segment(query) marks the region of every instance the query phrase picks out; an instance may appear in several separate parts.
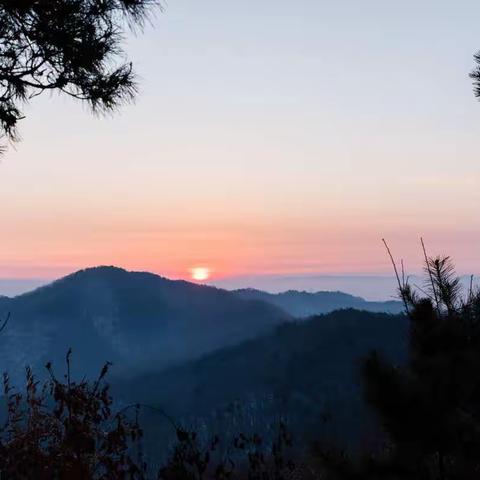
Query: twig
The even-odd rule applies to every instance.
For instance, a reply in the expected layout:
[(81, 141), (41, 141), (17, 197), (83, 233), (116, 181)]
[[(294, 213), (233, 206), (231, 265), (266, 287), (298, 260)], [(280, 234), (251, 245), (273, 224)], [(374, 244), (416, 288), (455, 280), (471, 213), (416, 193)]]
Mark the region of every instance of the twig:
[(134, 403), (126, 406), (117, 412), (117, 416), (121, 414), (132, 408), (140, 408), (149, 409), (158, 413), (162, 416), (172, 425), (175, 430), (178, 430), (179, 427), (173, 418), (169, 415), (163, 409), (159, 407), (155, 407), (151, 405), (139, 403)]
[(432, 290), (437, 310), (440, 315), (440, 307), (434, 280), (432, 272), (430, 267), (430, 263), (426, 250), (425, 244), (423, 239), (422, 237), (420, 238), (426, 266), (429, 276), (432, 287)]
[(415, 288), (416, 288), (428, 298), (431, 300), (433, 300), (433, 299), (432, 295), (427, 292), (422, 288), (418, 285), (417, 284), (413, 284)]
[[(384, 238), (381, 239), (386, 249), (391, 261), (397, 281), (400, 295), (405, 307), (406, 313), (409, 317), (410, 314), (407, 300), (405, 296), (404, 289), (405, 285), (401, 281), (395, 261), (388, 245)], [(404, 280), (403, 262), (402, 260), (402, 277)]]

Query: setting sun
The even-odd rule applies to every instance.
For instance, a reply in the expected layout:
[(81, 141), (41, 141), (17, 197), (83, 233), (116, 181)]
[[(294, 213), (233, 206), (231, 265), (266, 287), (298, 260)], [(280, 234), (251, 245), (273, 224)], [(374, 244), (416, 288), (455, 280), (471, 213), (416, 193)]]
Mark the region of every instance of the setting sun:
[(210, 269), (206, 267), (195, 267), (191, 269), (191, 278), (196, 281), (202, 281), (207, 280), (210, 276)]

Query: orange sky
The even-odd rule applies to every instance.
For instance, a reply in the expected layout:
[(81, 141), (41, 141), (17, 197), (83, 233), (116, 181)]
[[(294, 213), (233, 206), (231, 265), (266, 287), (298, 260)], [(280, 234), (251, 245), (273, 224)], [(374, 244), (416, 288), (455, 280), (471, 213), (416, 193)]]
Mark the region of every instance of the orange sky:
[(142, 81), (137, 103), (108, 118), (95, 118), (76, 103), (56, 96), (36, 98), (21, 125), (22, 142), (9, 150), (0, 163), (0, 277), (55, 277), (86, 266), (110, 264), (156, 272), (171, 277), (189, 277), (192, 266), (207, 265), (216, 278), (245, 274), (286, 273), (390, 273), (390, 266), (380, 240), (386, 236), (398, 257), (403, 256), (415, 271), (421, 263), (418, 239), (423, 234), (432, 252), (452, 254), (462, 272), (480, 272), (478, 245), (480, 238), (480, 170), (478, 156), (480, 137), (480, 104), (474, 100), (468, 75), (478, 40), (479, 4), (473, 1), (451, 2), (372, 2), (367, 9), (355, 2), (323, 2), (300, 0), (293, 13), (289, 3), (275, 1), (230, 3), (177, 0), (144, 35), (129, 40), (129, 48)]

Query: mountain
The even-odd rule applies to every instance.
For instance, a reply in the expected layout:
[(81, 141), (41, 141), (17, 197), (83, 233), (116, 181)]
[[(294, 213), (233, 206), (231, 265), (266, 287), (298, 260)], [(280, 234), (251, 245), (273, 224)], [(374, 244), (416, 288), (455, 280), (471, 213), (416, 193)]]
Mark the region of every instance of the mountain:
[(382, 312), (395, 314), (403, 312), (402, 302), (397, 301), (389, 301), (377, 302), (367, 301), (360, 297), (354, 296), (341, 292), (322, 291), (314, 293), (290, 290), (282, 293), (274, 294), (259, 290), (253, 289), (240, 289), (233, 292), (241, 298), (248, 300), (259, 300), (267, 302), (277, 306), (295, 317), (307, 317), (331, 312), (340, 309), (346, 309), (350, 308), (374, 312)]
[[(373, 348), (384, 350), (395, 361), (402, 362), (405, 354), (406, 323), (403, 316), (364, 311), (374, 303), (334, 291), (312, 294), (292, 292), (276, 295), (250, 290), (232, 292), (182, 281), (172, 281), (150, 273), (130, 272), (114, 267), (98, 267), (80, 271), (31, 292), (12, 298), (0, 297), (0, 322), (9, 311), (12, 317), (0, 336), (0, 364), (18, 384), (26, 365), (31, 365), (35, 372), (42, 372), (44, 364), (51, 361), (59, 375), (65, 371), (65, 354), (70, 346), (73, 350), (73, 376), (95, 375), (106, 360), (114, 362), (111, 378), (114, 396), (120, 404), (139, 402), (162, 408), (175, 418), (184, 420), (205, 432), (237, 432), (247, 427), (263, 433), (279, 418), (287, 418), (303, 439), (313, 438), (320, 431), (359, 443), (361, 433), (374, 423), (361, 398), (358, 374), (359, 361)], [(167, 426), (151, 411), (143, 422), (150, 439), (148, 448), (164, 452)], [(363, 311), (348, 309), (297, 321), (285, 309), (300, 317), (320, 309), (345, 308), (350, 301)]]
[[(329, 314), (315, 317), (299, 322), (290, 322), (278, 327), (271, 333), (209, 354), (200, 359), (176, 367), (127, 380), (117, 380), (114, 385), (115, 396), (126, 402), (139, 402), (160, 408), (174, 418), (203, 431), (236, 433), (250, 429), (258, 433), (268, 432), (269, 426), (281, 418), (285, 419), (300, 439), (327, 437), (341, 439), (341, 443), (359, 444), (364, 439), (363, 434), (374, 428), (373, 418), (363, 401), (360, 384), (360, 361), (373, 349), (381, 351), (395, 363), (402, 363), (406, 357), (407, 327), (405, 316), (352, 310), (341, 310)], [(170, 426), (158, 415), (147, 412), (149, 438), (165, 438)], [(158, 444), (158, 452), (165, 445)]]
[(0, 297), (0, 318), (10, 311), (11, 319), (7, 327), (0, 335), (0, 365), (17, 379), (25, 365), (32, 365), (38, 372), (47, 361), (52, 361), (58, 371), (64, 372), (66, 350), (72, 346), (74, 371), (82, 375), (97, 372), (106, 360), (116, 363), (122, 369), (162, 368), (259, 335), (288, 320), (290, 316), (277, 307), (263, 301), (243, 299), (233, 293), (212, 287), (198, 285), (183, 281), (172, 281), (150, 273), (130, 272), (114, 267), (99, 267), (80, 271), (26, 294), (12, 298)]

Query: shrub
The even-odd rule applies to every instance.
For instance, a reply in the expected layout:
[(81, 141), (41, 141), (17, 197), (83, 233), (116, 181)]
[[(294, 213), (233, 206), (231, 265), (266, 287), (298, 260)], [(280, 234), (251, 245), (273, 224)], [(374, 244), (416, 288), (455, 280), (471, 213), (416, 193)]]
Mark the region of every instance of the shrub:
[(67, 355), (67, 373), (65, 381), (58, 380), (54, 374), (51, 365), (46, 364), (51, 378), (45, 383), (38, 382), (29, 368), (26, 373), (26, 391), (23, 395), (11, 387), (8, 376), (4, 375), (4, 389), (7, 407), (6, 421), (0, 432), (0, 468), (3, 480), (31, 479), (40, 480), (64, 479), (73, 480), (136, 480), (145, 478), (145, 466), (141, 460), (140, 440), (143, 435), (136, 416), (132, 421), (125, 412), (113, 413), (111, 397), (105, 379), (109, 367), (106, 363), (95, 382), (84, 380), (77, 382), (70, 379), (70, 350)]

